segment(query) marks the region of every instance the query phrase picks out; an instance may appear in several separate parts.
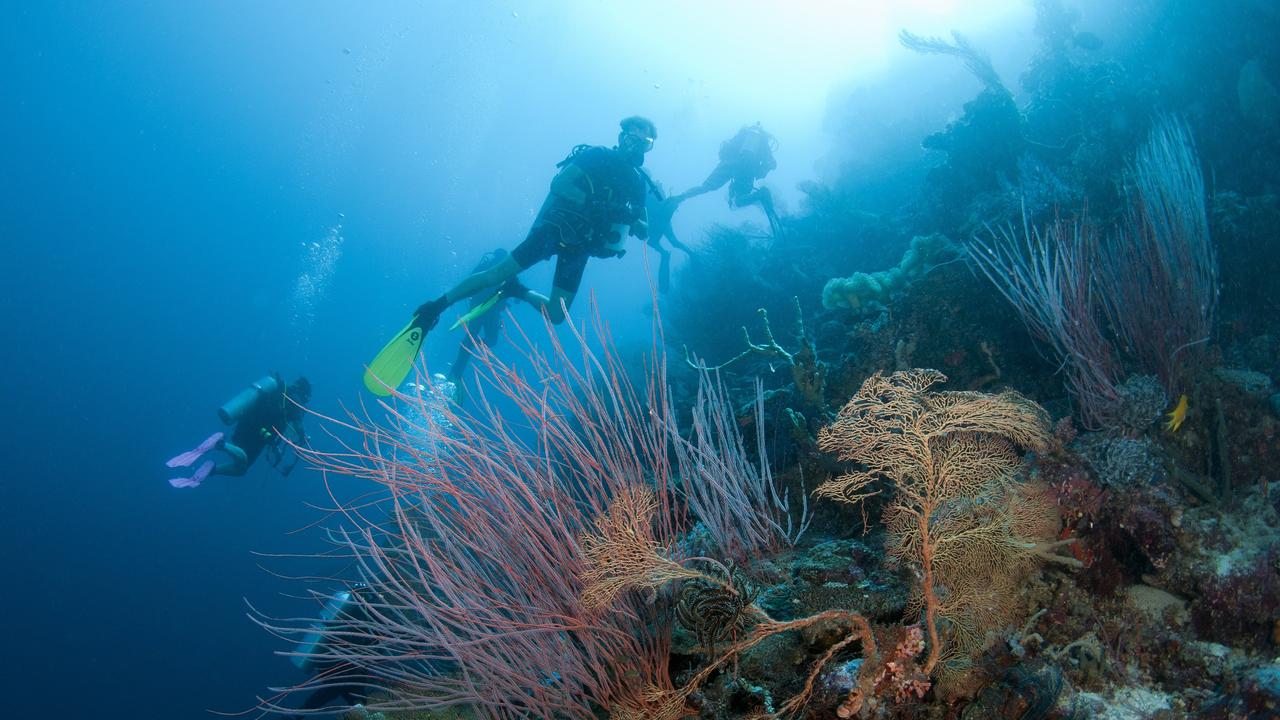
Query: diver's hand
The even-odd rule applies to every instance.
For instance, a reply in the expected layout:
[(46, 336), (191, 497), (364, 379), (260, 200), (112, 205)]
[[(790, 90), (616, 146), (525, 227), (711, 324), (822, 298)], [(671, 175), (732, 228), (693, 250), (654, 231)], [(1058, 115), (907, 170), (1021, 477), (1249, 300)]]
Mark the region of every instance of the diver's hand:
[(643, 241), (648, 239), (649, 235), (647, 222), (642, 220), (638, 220), (631, 224), (629, 234)]
[(668, 216), (674, 215), (683, 201), (683, 198), (679, 196), (674, 196), (663, 200), (658, 203), (659, 213)]
[(448, 307), (448, 301), (443, 297), (424, 303), (415, 310), (415, 318), (419, 327), (428, 332), (435, 327), (438, 322), (440, 314)]

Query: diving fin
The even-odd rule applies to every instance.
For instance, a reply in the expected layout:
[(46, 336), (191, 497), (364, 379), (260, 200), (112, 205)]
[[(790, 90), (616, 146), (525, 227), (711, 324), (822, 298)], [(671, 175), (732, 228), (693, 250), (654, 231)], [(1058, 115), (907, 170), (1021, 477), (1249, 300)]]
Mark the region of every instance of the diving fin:
[(484, 301), (469, 310), (457, 319), (449, 329), (453, 330), (482, 316), (488, 312), (502, 300), (506, 296), (501, 288)]
[(418, 357), (426, 333), (416, 314), (413, 319), (391, 340), (382, 349), (379, 353), (369, 364), (363, 376), (364, 385), (371, 392), (379, 396), (388, 396), (403, 382)]

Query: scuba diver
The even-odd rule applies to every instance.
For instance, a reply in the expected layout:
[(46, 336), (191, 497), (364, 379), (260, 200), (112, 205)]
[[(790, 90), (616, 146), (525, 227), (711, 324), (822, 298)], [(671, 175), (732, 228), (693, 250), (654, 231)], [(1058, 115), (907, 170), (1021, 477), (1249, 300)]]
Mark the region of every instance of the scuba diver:
[[(486, 346), (493, 347), (500, 340), (502, 328), (502, 311), (506, 301), (512, 299), (510, 291), (517, 288), (514, 284), (509, 284), (483, 301), (478, 293), (469, 298), (469, 310), (454, 326), (465, 325), (467, 329), (446, 379), (454, 384), (454, 402), (461, 402), (463, 389), (463, 375), (473, 356), (478, 342), (483, 342)], [(509, 257), (509, 253), (502, 247), (485, 254), (472, 270), (472, 275), (490, 270)]]
[(264, 450), (269, 450), (270, 462), (283, 476), (288, 476), (299, 460), (295, 452), (292, 463), (281, 467), (285, 452), (281, 447), (283, 438), (306, 448), (308, 440), (302, 425), (303, 410), (311, 397), (311, 385), (305, 377), (300, 377), (286, 388), (282, 378), (277, 373), (260, 379), (218, 408), (219, 418), (227, 425), (236, 424), (231, 439), (226, 440), (223, 432), (216, 432), (195, 448), (171, 458), (166, 464), (168, 468), (189, 467), (206, 454), (216, 450), (222, 450), (228, 457), (221, 461), (205, 460), (190, 477), (173, 478), (168, 481), (175, 488), (198, 487), (209, 475), (243, 476)]
[(777, 140), (758, 123), (744, 127), (730, 139), (721, 144), (719, 155), (719, 163), (703, 183), (673, 197), (677, 203), (718, 189), (729, 183), (729, 203), (731, 207), (741, 207), (758, 203), (765, 213), (775, 237), (779, 235), (781, 229), (770, 191), (765, 187), (756, 187), (755, 183), (777, 167), (773, 154), (777, 147)]
[[(526, 302), (545, 312), (552, 323), (559, 324), (575, 298), (589, 257), (622, 257), (628, 235), (647, 240), (645, 197), (651, 182), (642, 169), (645, 154), (652, 149), (656, 136), (656, 126), (646, 118), (633, 116), (622, 119), (616, 147), (579, 145), (556, 167), (560, 170), (552, 179), (547, 197), (525, 239), (507, 257), (488, 270), (473, 273), (443, 295), (420, 306), (409, 324), (393, 338), (370, 364), (364, 378), (366, 387), (377, 395), (387, 395), (405, 378), (418, 354), (425, 334), (435, 327), (441, 314), (454, 304), (496, 286), (501, 296)], [(517, 274), (554, 256), (556, 260), (551, 296), (547, 297), (518, 283)]]
[(338, 701), (337, 708), (357, 705), (370, 691), (367, 675), (349, 663), (337, 658), (333, 646), (336, 640), (353, 647), (366, 647), (375, 644), (374, 638), (359, 632), (370, 619), (364, 603), (373, 601), (371, 588), (362, 583), (354, 583), (347, 589), (341, 590), (328, 598), (318, 619), (290, 654), (290, 660), (299, 669), (313, 677), (306, 685), (313, 688), (301, 705), (300, 710), (315, 711), (328, 708)]
[(647, 244), (659, 254), (660, 258), (658, 287), (660, 293), (667, 293), (670, 285), (670, 267), (671, 251), (661, 246), (664, 237), (672, 246), (685, 252), (689, 257), (693, 257), (691, 249), (676, 237), (672, 224), (673, 216), (681, 201), (678, 197), (666, 197), (661, 183), (654, 181), (646, 204), (648, 227), (648, 235)]

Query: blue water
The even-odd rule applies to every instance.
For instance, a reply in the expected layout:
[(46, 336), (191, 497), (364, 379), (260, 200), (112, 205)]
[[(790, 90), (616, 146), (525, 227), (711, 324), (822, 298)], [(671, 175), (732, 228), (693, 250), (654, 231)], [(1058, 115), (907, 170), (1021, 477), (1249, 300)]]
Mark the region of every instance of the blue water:
[[(741, 125), (760, 120), (783, 140), (774, 185), (783, 205), (799, 203), (795, 182), (820, 176), (826, 151), (826, 94), (845, 72), (816, 80), (808, 69), (742, 78), (732, 71), (769, 39), (721, 37), (704, 49), (706, 68), (689, 60), (688, 25), (717, 17), (663, 18), (674, 6), (637, 5), (609, 20), (598, 3), (561, 4), (444, 2), (384, 7), (376, 14), (331, 2), (136, 2), (26, 3), (4, 10), (0, 33), (5, 70), (0, 181), (0, 296), (3, 474), (0, 519), (5, 561), (5, 710), (11, 716), (205, 718), (208, 710), (243, 711), (267, 685), (298, 680), (274, 639), (247, 620), (245, 599), (269, 613), (308, 609), (287, 596), (303, 590), (261, 569), (289, 572), (298, 566), (254, 555), (317, 550), (315, 534), (289, 534), (313, 521), (328, 495), (317, 474), (299, 471), (285, 481), (261, 466), (242, 479), (213, 478), (195, 491), (175, 491), (161, 462), (216, 430), (215, 407), (267, 371), (308, 375), (315, 388), (314, 410), (334, 414), (360, 400), (359, 368), (417, 304), (437, 295), (493, 246), (517, 244), (542, 200), (554, 165), (577, 143), (613, 144), (620, 117), (641, 112), (657, 121), (660, 137), (648, 164), (671, 188), (696, 184), (710, 168), (718, 143)], [(622, 262), (592, 262), (577, 309), (593, 289), (624, 342), (648, 338), (646, 255), (638, 245)], [(930, 99), (916, 109), (886, 103), (883, 118), (945, 118), (976, 86), (940, 89), (959, 70), (921, 82)], [(721, 193), (682, 213), (677, 228), (691, 242), (710, 220), (751, 221), (725, 208)], [(457, 346), (442, 341), (427, 348), (432, 369), (444, 369)], [(544, 265), (524, 276), (527, 285), (546, 289), (551, 271)], [(793, 99), (782, 93), (816, 84), (822, 88)], [(1009, 21), (1027, 22), (1026, 10), (1013, 3)]]

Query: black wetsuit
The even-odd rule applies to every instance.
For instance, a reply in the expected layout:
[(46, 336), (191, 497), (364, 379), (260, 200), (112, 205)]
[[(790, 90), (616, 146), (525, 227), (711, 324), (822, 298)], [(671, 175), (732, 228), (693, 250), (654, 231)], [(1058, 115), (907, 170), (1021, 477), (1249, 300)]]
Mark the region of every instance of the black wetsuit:
[[(450, 370), (450, 376), (455, 382), (459, 382), (475, 350), (476, 342), (480, 341), (491, 347), (499, 341), (502, 329), (503, 310), (508, 298), (504, 298), (469, 325)], [(473, 274), (487, 271), (501, 263), (506, 254), (488, 253), (472, 271)], [(483, 292), (469, 298), (469, 307), (473, 309), (488, 299)]]
[[(372, 690), (368, 673), (347, 662), (322, 656), (329, 651), (323, 646), (320, 651), (322, 658), (312, 658), (308, 664), (308, 670), (314, 673), (325, 685), (311, 691), (300, 707), (306, 710), (319, 710), (332, 706), (343, 707), (362, 702)], [(375, 645), (376, 639), (362, 634), (362, 630), (369, 621), (369, 617), (363, 606), (357, 603), (350, 603), (340, 614), (325, 624), (323, 645), (327, 645), (335, 638), (341, 638), (341, 643), (359, 648)]]
[(729, 202), (736, 206), (748, 204), (754, 199), (755, 182), (763, 178), (777, 166), (772, 153), (772, 136), (757, 127), (750, 127), (742, 130), (731, 139), (722, 144), (719, 155), (719, 163), (702, 187), (718, 188), (730, 182)]
[(681, 242), (676, 235), (673, 228), (673, 217), (680, 204), (679, 198), (664, 198), (657, 192), (651, 192), (648, 196), (647, 212), (648, 216), (648, 245), (658, 253), (660, 258), (659, 271), (659, 291), (664, 293), (668, 291), (670, 284), (670, 268), (671, 252), (662, 246), (662, 239), (667, 239), (673, 247), (691, 254), (690, 248)]
[[(229, 441), (222, 448), (233, 457), (230, 461), (221, 462), (214, 468), (214, 474), (236, 476), (244, 475), (266, 447), (279, 445), (281, 439), (277, 431), (283, 432), (289, 427), (301, 423), (301, 410), (286, 398), (282, 382), (278, 382), (279, 389), (274, 392), (260, 396), (250, 409), (240, 418)], [(243, 452), (243, 458), (238, 457), (235, 447)], [(298, 436), (303, 436), (299, 425), (295, 430)]]
[(611, 225), (629, 225), (645, 217), (645, 195), (649, 187), (642, 171), (617, 149), (598, 146), (580, 146), (559, 166), (566, 169), (571, 165), (582, 171), (575, 184), (586, 196), (585, 205), (575, 203), (554, 192), (549, 194), (524, 241), (512, 251), (511, 256), (523, 269), (553, 256), (557, 257), (553, 287), (576, 294), (589, 256), (607, 257), (618, 254), (608, 249)]

